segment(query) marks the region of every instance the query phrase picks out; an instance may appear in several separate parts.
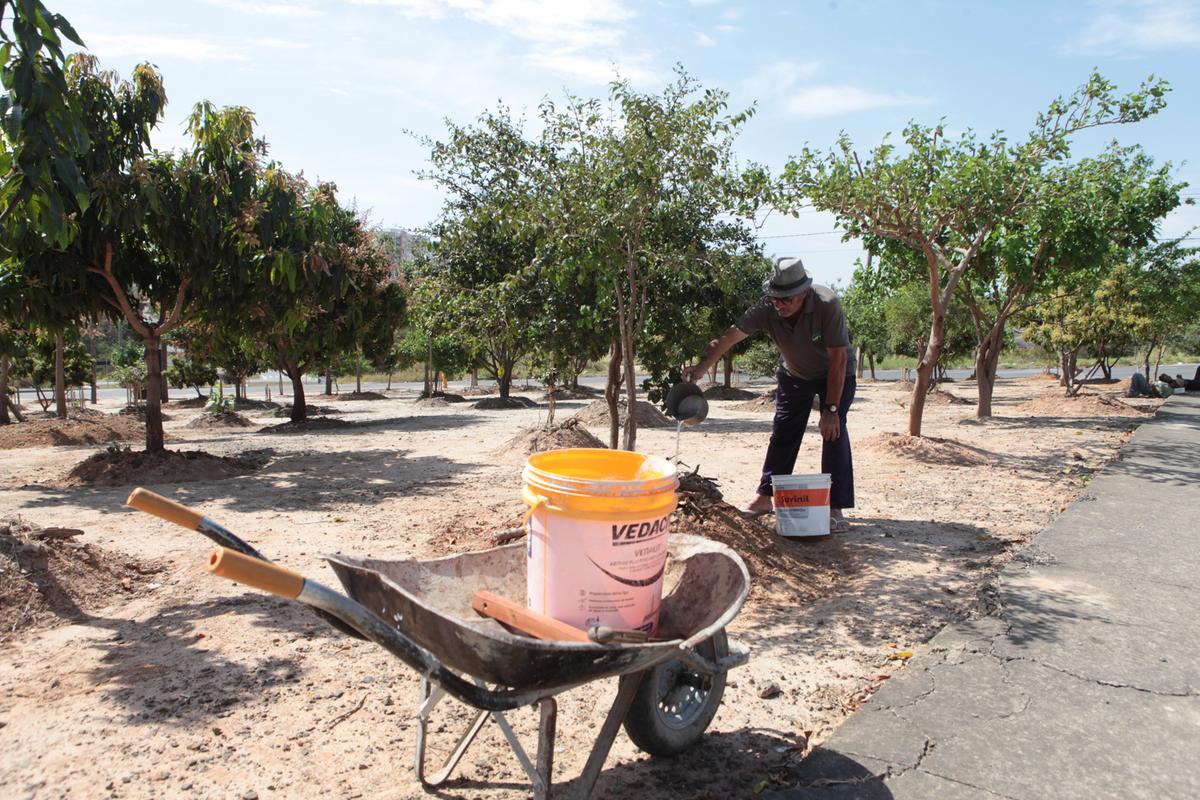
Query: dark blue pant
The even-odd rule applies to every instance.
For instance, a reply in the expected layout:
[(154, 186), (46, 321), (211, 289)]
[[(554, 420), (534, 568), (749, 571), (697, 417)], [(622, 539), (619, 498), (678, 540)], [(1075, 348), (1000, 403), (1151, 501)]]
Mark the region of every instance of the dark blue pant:
[[(825, 404), (826, 380), (813, 381), (796, 378), (781, 370), (777, 375), (776, 411), (758, 494), (770, 496), (772, 492), (771, 476), (792, 474), (800, 446), (809, 418), (815, 395)], [(852, 459), (846, 416), (856, 392), (856, 377), (848, 371), (839, 404), (840, 436), (832, 442), (823, 440), (821, 470), (831, 475), (830, 507), (837, 509), (854, 507), (854, 493)]]

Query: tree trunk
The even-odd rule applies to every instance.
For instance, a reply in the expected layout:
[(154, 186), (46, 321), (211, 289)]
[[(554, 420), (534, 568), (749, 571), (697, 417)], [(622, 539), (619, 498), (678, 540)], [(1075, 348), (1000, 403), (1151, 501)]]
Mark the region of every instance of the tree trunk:
[(507, 368), (501, 367), (497, 376), (498, 389), (500, 398), (508, 398), (510, 394), (513, 376), (511, 366)]
[(362, 373), (362, 360), (361, 347), (356, 350), (356, 360), (355, 364), (356, 368), (356, 394), (361, 395), (362, 391), (361, 375)]
[(55, 332), (55, 373), (54, 377), (55, 389), (56, 413), (59, 419), (67, 419), (67, 402), (65, 380), (64, 352), (65, 348), (64, 339), (61, 332)]
[(9, 404), (9, 399), (8, 389), (10, 370), (10, 356), (6, 355), (0, 355), (0, 425), (6, 425), (11, 423), (8, 412)]
[(916, 367), (916, 376), (910, 405), (909, 420), (909, 435), (921, 437), (923, 414), (926, 398), (933, 381), (933, 376), (944, 341), (945, 311), (935, 299), (929, 339), (923, 354)]
[(90, 326), (89, 337), (89, 351), (92, 358), (92, 366), (90, 374), (90, 400), (94, 407), (98, 402), (98, 390), (96, 368), (96, 363), (98, 359), (96, 340), (96, 333), (95, 326)]
[(976, 412), (977, 420), (992, 417), (992, 402), (1003, 331), (1006, 324), (1006, 318), (999, 318), (977, 346), (975, 365), (975, 377), (977, 382), (978, 396)]
[(856, 377), (858, 381), (862, 381), (864, 377), (866, 365), (866, 359), (862, 348), (861, 347), (857, 349), (857, 373)]
[(626, 340), (624, 345), (623, 364), (625, 375), (626, 387), (627, 414), (624, 428), (623, 449), (633, 452), (636, 448), (636, 378), (634, 368), (634, 354), (633, 333), (630, 329), (625, 332)]
[(873, 354), (868, 354), (868, 358), (870, 361), (870, 367), (871, 377), (872, 381), (876, 380), (876, 375), (875, 370), (876, 368), (874, 356)]
[(291, 381), (293, 394), (293, 399), (290, 420), (294, 422), (301, 422), (306, 419), (307, 409), (303, 383), (303, 374), (295, 363), (285, 363), (284, 370)]
[(423, 396), (428, 397), (432, 397), (434, 393), (433, 377), (433, 356), (432, 337), (428, 339), (427, 354), (427, 359), (425, 363)]
[(391, 386), (392, 378), (393, 376), (393, 372), (390, 368), (387, 374), (387, 382), (386, 386), (385, 391), (390, 391), (392, 387)]
[(728, 353), (723, 357), (724, 373), (724, 388), (732, 388), (733, 357), (732, 354)]
[(161, 406), (162, 371), (161, 367), (160, 340), (156, 336), (144, 340), (144, 354), (146, 366), (146, 452), (160, 452), (165, 451)]
[(616, 450), (619, 445), (619, 433), (620, 429), (618, 399), (622, 358), (622, 350), (619, 342), (614, 342), (611, 347), (605, 391), (605, 399), (608, 407), (610, 418), (610, 438), (609, 447)]
[(469, 385), (472, 390), (478, 388), (479, 383), (478, 372), (478, 368), (473, 367), (470, 371), (470, 381)]
[(164, 341), (160, 346), (160, 366), (161, 374), (160, 378), (161, 386), (161, 402), (165, 403), (169, 402), (169, 386), (166, 374), (166, 369), (168, 365), (168, 358), (167, 345)]

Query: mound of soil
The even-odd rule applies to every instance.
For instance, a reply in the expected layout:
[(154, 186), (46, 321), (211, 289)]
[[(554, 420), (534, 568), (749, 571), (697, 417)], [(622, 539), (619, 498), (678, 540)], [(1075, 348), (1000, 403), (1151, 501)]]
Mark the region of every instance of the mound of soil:
[(345, 420), (322, 417), (310, 417), (298, 422), (289, 421), (260, 429), (258, 433), (269, 434), (283, 434), (315, 432), (325, 430), (343, 430), (357, 427), (356, 423)]
[[(646, 401), (637, 401), (635, 408), (635, 418), (638, 426), (643, 428), (664, 427), (675, 427), (676, 423), (671, 420), (654, 405)], [(573, 416), (585, 425), (594, 426), (605, 426), (610, 424), (610, 419), (607, 403), (603, 400), (596, 400), (581, 409)], [(628, 404), (625, 400), (618, 401), (619, 424), (623, 425), (627, 417)]]
[(202, 429), (247, 427), (253, 424), (250, 419), (237, 412), (226, 409), (221, 409), (217, 411), (207, 411), (200, 414), (187, 423), (184, 427)]
[(800, 540), (784, 539), (768, 526), (748, 518), (724, 500), (715, 482), (694, 472), (680, 474), (679, 504), (671, 529), (673, 533), (688, 533), (719, 541), (737, 552), (745, 562), (752, 579), (751, 602), (792, 602), (826, 596), (834, 585), (844, 580), (850, 572), (850, 560), (844, 551), (845, 543), (835, 537)]
[(737, 410), (760, 412), (774, 413), (775, 409), (775, 398), (776, 390), (771, 390), (760, 396), (755, 397), (734, 407)]
[(146, 483), (175, 483), (221, 479), (247, 474), (262, 467), (263, 459), (250, 456), (228, 457), (216, 456), (200, 451), (165, 451), (150, 453), (138, 451), (112, 449), (97, 453), (75, 466), (61, 482), (62, 486), (116, 486)]
[(709, 400), (740, 400), (742, 401), (751, 400), (760, 396), (756, 393), (748, 390), (735, 387), (727, 387), (720, 385), (716, 385), (708, 388), (703, 391), (703, 396)]
[(972, 405), (973, 401), (939, 389), (936, 389), (926, 395), (926, 404), (939, 405)]
[(461, 394), (465, 397), (481, 397), (496, 394), (499, 390), (495, 387), (488, 387), (479, 386), (462, 390)]
[(552, 396), (556, 400), (585, 400), (592, 399), (603, 394), (604, 391), (585, 386), (581, 386), (577, 388), (559, 387), (550, 392), (545, 393), (541, 399), (547, 402)]
[(524, 430), (508, 441), (497, 451), (498, 453), (519, 452), (525, 455), (550, 450), (572, 448), (602, 448), (606, 446), (603, 442), (584, 428), (577, 417), (571, 417), (561, 423), (548, 427), (540, 427)]
[(1116, 397), (1091, 394), (1079, 394), (1073, 397), (1067, 397), (1064, 392), (1059, 391), (1040, 395), (1016, 407), (1018, 412), (1032, 416), (1086, 417), (1101, 416), (1135, 416), (1145, 413), (1153, 413), (1155, 408), (1146, 408), (1136, 407)]
[(208, 401), (208, 397), (191, 397), (181, 400), (170, 400), (170, 406), (177, 408), (202, 408), (206, 406)]
[[(336, 415), (344, 412), (335, 408), (306, 403), (306, 415)], [(292, 404), (281, 406), (275, 406), (266, 416), (281, 418), (289, 418), (292, 412)]]
[(21, 520), (0, 521), (0, 627), (5, 635), (25, 629), (50, 626), (59, 620), (85, 618), (88, 611), (108, 605), (118, 596), (135, 594), (146, 590), (154, 575), (163, 570), (160, 565), (139, 562), (128, 557), (73, 540), (81, 531), (51, 528), (42, 530)]
[(66, 445), (101, 444), (124, 441), (135, 441), (144, 437), (144, 424), (129, 416), (108, 415), (90, 409), (83, 412), (71, 411), (65, 421), (57, 418), (29, 419), (24, 422), (0, 426), (0, 449), (9, 449)]
[(461, 395), (449, 393), (436, 393), (430, 397), (421, 396), (415, 401), (420, 404), (436, 407), (444, 406), (453, 403), (459, 403), (466, 402), (466, 398)]
[[(144, 405), (127, 405), (118, 411), (117, 414), (134, 418), (142, 422), (146, 421), (147, 407)], [(173, 419), (170, 415), (162, 412), (161, 418), (164, 422)]]
[(235, 410), (275, 410), (280, 408), (281, 404), (273, 401), (263, 400), (242, 399), (235, 402)]
[(341, 400), (384, 400), (388, 398), (385, 395), (380, 393), (369, 391), (353, 392), (336, 395), (334, 399)]
[(904, 458), (931, 464), (955, 466), (982, 466), (991, 463), (991, 458), (985, 451), (947, 439), (941, 439), (933, 437), (916, 437), (905, 434), (885, 432), (854, 443), (854, 447), (857, 452), (871, 452), (892, 454)]
[(472, 405), (473, 408), (483, 410), (505, 410), (516, 409), (537, 408), (538, 404), (531, 399), (519, 396), (511, 396), (506, 398), (502, 397), (490, 397), (480, 400)]

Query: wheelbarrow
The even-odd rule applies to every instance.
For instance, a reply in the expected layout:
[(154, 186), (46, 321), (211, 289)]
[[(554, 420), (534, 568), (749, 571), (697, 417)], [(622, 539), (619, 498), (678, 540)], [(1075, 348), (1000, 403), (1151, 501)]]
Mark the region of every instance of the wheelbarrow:
[[(741, 557), (720, 543), (689, 535), (671, 535), (657, 637), (645, 642), (546, 641), (522, 635), (472, 609), (472, 598), (482, 591), (510, 599), (526, 594), (526, 547), (521, 543), (432, 560), (325, 556), (342, 583), (346, 596), (265, 559), (258, 551), (216, 522), (174, 501), (138, 487), (126, 504), (197, 531), (219, 545), (210, 556), (209, 569), (216, 574), (305, 604), (341, 631), (379, 645), (421, 674), (420, 701), (416, 713), (416, 776), (428, 788), (446, 781), (489, 718), (496, 723), (530, 781), (534, 798), (550, 797), (557, 709), (555, 695), (599, 679), (618, 677), (618, 691), (575, 786), (574, 797), (589, 797), (620, 726), (641, 750), (657, 756), (672, 756), (688, 748), (703, 734), (718, 709), (728, 670), (747, 661), (749, 649), (728, 641), (724, 629), (742, 608), (749, 589), (749, 575)], [(435, 706), (448, 695), (475, 709), (476, 714), (443, 764), (431, 773), (426, 766), (427, 723)], [(529, 704), (539, 707), (538, 743), (534, 760), (529, 757), (503, 713)]]

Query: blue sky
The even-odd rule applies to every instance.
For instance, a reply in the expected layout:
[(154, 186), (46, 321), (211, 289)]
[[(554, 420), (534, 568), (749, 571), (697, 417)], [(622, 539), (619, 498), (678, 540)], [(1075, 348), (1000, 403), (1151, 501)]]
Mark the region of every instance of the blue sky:
[[(1060, 2), (970, 2), (860, 0), (772, 2), (720, 0), (223, 0), (43, 0), (69, 19), (104, 67), (128, 75), (133, 65), (147, 60), (163, 72), (170, 105), (154, 143), (163, 149), (184, 143), (182, 121), (196, 101), (251, 107), (274, 158), (312, 178), (336, 181), (342, 196), (384, 227), (420, 227), (435, 218), (442, 200), (436, 190), (413, 174), (424, 166), (426, 151), (406, 131), (438, 138), (446, 117), (463, 124), (502, 103), (533, 118), (539, 99), (573, 94), (601, 98), (617, 72), (643, 90), (660, 90), (677, 62), (707, 86), (728, 90), (734, 110), (755, 103), (758, 110), (737, 141), (738, 156), (778, 168), (805, 144), (826, 148), (845, 130), (863, 152), (912, 119), (928, 123), (944, 118), (950, 131), (1002, 129), (1021, 136), (1053, 97), (1070, 93), (1095, 67), (1125, 90), (1152, 73), (1172, 82), (1168, 106), (1162, 115), (1137, 125), (1091, 133), (1078, 141), (1077, 153), (1093, 152), (1112, 138), (1144, 145), (1157, 162), (1171, 161), (1200, 201), (1200, 0), (1064, 0)], [(758, 231), (769, 254), (802, 255), (819, 282), (847, 281), (860, 249), (842, 242), (829, 215), (808, 211), (795, 220), (767, 214)], [(1163, 235), (1178, 235), (1200, 223), (1200, 205), (1175, 213), (1163, 226)]]

